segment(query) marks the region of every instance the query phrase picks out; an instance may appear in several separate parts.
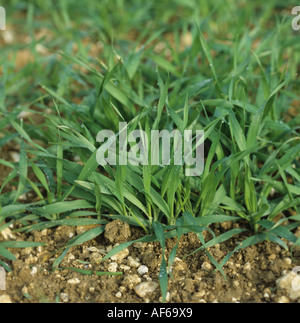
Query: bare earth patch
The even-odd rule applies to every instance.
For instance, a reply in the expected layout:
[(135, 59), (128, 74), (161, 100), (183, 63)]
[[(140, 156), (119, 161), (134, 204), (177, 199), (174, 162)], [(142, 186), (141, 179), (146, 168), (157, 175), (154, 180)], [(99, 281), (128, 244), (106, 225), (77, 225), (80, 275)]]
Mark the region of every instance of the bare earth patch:
[[(99, 262), (115, 244), (139, 238), (144, 233), (139, 229), (131, 227), (119, 221), (114, 221), (108, 225), (105, 235), (82, 245), (71, 248), (61, 264), (62, 268), (78, 268), (96, 271), (124, 272), (119, 276), (88, 276), (66, 269), (52, 270), (52, 265), (55, 259), (59, 254), (54, 253), (72, 237), (86, 229), (85, 227), (61, 227), (28, 234), (15, 233), (18, 240), (43, 242), (48, 245), (44, 247), (11, 250), (16, 255), (17, 260), (11, 263), (12, 272), (7, 274), (6, 281), (6, 291), (0, 291), (0, 302), (26, 303), (47, 302), (84, 303), (153, 303), (160, 302), (161, 298), (158, 277), (161, 260), (161, 249), (158, 243), (136, 243), (107, 261)], [(167, 301), (171, 303), (240, 302), (299, 302), (300, 298), (290, 299), (290, 291), (278, 283), (278, 279), (291, 272), (296, 265), (291, 259), (289, 252), (270, 242), (264, 242), (240, 251), (234, 255), (224, 267), (227, 280), (218, 272), (214, 272), (214, 268), (204, 252), (198, 252), (191, 256), (183, 258), (201, 245), (195, 234), (188, 234), (182, 237), (178, 249), (177, 257), (172, 268)], [(244, 240), (246, 236), (241, 236), (209, 249), (213, 256), (219, 261), (240, 242)], [(176, 239), (168, 239), (166, 250), (170, 251), (176, 243)], [(213, 230), (218, 235), (226, 230), (220, 226), (213, 226)], [(95, 262), (91, 264), (81, 264), (77, 260)], [(0, 236), (0, 241), (5, 239)]]

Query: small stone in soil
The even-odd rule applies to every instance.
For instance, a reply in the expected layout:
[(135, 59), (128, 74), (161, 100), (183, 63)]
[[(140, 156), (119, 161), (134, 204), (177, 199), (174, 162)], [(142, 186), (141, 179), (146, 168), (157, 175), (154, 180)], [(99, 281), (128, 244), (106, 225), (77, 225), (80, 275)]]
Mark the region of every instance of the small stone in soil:
[(243, 270), (246, 271), (251, 271), (251, 264), (248, 262), (244, 265)]
[(117, 263), (113, 263), (115, 262), (111, 263), (110, 263), (108, 267), (108, 272), (115, 273), (117, 272), (117, 267), (118, 267)]
[(139, 261), (138, 261), (130, 256), (129, 256), (127, 260), (128, 267), (129, 266), (135, 268), (139, 267), (140, 265)]
[(69, 302), (69, 294), (65, 293), (61, 293), (60, 296), (61, 301), (65, 303)]
[(16, 238), (13, 234), (9, 228), (7, 228), (5, 229), (0, 232), (4, 239), (5, 240), (16, 239)]
[(143, 298), (150, 294), (151, 294), (155, 291), (158, 286), (159, 285), (155, 282), (143, 282), (145, 283), (141, 283), (137, 286), (134, 289), (136, 293), (139, 297)]
[(177, 257), (175, 257), (174, 262), (172, 269), (172, 270), (176, 270), (178, 272), (182, 271), (186, 271), (187, 270), (187, 266), (185, 262), (179, 258)]
[(115, 295), (116, 298), (121, 298), (122, 297), (122, 293), (121, 292), (117, 292)]
[(32, 269), (30, 273), (33, 277), (38, 271), (37, 267), (32, 267)]
[(120, 265), (120, 269), (124, 271), (130, 271), (131, 267), (130, 267), (126, 265), (122, 265), (124, 264)]
[(128, 239), (131, 235), (131, 231), (130, 226), (126, 223), (119, 220), (115, 220), (107, 224), (105, 228), (105, 232), (104, 237), (112, 243), (122, 243), (128, 241)]
[(286, 291), (290, 299), (295, 300), (297, 300), (300, 296), (300, 278), (298, 274), (296, 272), (290, 271), (276, 281), (276, 284), (278, 288)]
[(139, 267), (138, 270), (138, 274), (142, 276), (148, 273), (149, 270), (148, 267), (147, 267), (144, 265), (143, 265)]
[(207, 262), (204, 262), (201, 267), (203, 270), (208, 271), (208, 272), (212, 270), (213, 268), (211, 264)]
[[(123, 261), (129, 254), (129, 252), (128, 248), (126, 248), (123, 250), (111, 257), (111, 260), (115, 261), (119, 263)], [(117, 246), (116, 244), (115, 248)]]
[(136, 275), (130, 275), (125, 277), (123, 281), (123, 285), (129, 288), (129, 289), (133, 289), (134, 287), (140, 283), (141, 283), (141, 279), (138, 275), (134, 274)]
[(0, 304), (11, 303), (12, 303), (11, 299), (9, 295), (3, 294), (5, 295), (1, 295), (0, 298)]
[(77, 278), (72, 278), (74, 279), (70, 279), (67, 281), (68, 283), (73, 285), (80, 284), (80, 280)]
[(282, 296), (277, 299), (277, 303), (290, 303), (290, 302), (289, 298), (285, 296)]

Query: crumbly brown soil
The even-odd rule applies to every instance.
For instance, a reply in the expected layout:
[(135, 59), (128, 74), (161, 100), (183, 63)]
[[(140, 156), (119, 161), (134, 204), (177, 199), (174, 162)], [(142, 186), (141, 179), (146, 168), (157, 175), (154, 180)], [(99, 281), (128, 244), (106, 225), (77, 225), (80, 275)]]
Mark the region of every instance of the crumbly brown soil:
[[(124, 273), (120, 276), (88, 276), (66, 269), (52, 271), (52, 265), (58, 254), (52, 254), (63, 246), (73, 236), (90, 228), (84, 227), (68, 227), (64, 226), (28, 234), (14, 233), (18, 240), (42, 242), (48, 244), (43, 247), (11, 250), (16, 255), (17, 260), (9, 263), (13, 271), (7, 274), (6, 291), (0, 291), (0, 295), (8, 295), (13, 303), (61, 302), (80, 303), (120, 303), (161, 302), (161, 296), (159, 287), (154, 291), (142, 298), (138, 296), (135, 290), (136, 285), (142, 282), (157, 282), (161, 260), (161, 249), (158, 243), (137, 243), (128, 248), (126, 252), (116, 259), (90, 264), (81, 264), (76, 260), (91, 261), (100, 260), (115, 244), (139, 238), (144, 234), (140, 229), (131, 227), (118, 221), (114, 221), (109, 224), (104, 235), (86, 243), (72, 248), (61, 263), (61, 267), (68, 267), (87, 269), (95, 271), (107, 271), (112, 267), (111, 263), (117, 263), (117, 270)], [(172, 277), (169, 281), (169, 293), (166, 301), (173, 303), (210, 302), (278, 302), (282, 296), (286, 296), (285, 291), (276, 289), (276, 280), (296, 265), (291, 261), (289, 252), (270, 242), (261, 243), (245, 249), (235, 254), (223, 268), (228, 281), (218, 272), (211, 270), (209, 260), (204, 252), (198, 252), (189, 257), (183, 258), (200, 246), (199, 240), (195, 234), (191, 233), (182, 237), (179, 244), (177, 256), (172, 269)], [(219, 261), (239, 243), (246, 238), (247, 234), (243, 234), (208, 250)], [(167, 240), (167, 254), (176, 245), (176, 238)], [(225, 231), (226, 227), (216, 225), (212, 228), (217, 235)], [(150, 272), (141, 276), (138, 270), (140, 265), (146, 266)], [(0, 234), (0, 241), (4, 238)]]

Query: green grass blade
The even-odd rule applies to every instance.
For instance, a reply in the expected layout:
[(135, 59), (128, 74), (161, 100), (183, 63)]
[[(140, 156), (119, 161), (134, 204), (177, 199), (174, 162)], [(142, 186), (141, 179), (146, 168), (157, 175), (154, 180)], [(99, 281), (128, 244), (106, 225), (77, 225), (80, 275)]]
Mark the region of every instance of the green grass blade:
[(19, 181), (17, 191), (13, 203), (16, 203), (17, 200), (23, 192), (26, 183), (27, 177), (28, 168), (27, 164), (27, 156), (25, 150), (25, 145), (23, 139), (21, 144), (20, 159), (18, 172), (19, 174)]
[(162, 260), (159, 275), (159, 279), (161, 291), (162, 293), (163, 303), (165, 302), (167, 293), (168, 285), (168, 279), (167, 266), (165, 258), (165, 236), (164, 231), (162, 225), (158, 222), (154, 222), (153, 224), (153, 228), (156, 236), (161, 245), (162, 249)]

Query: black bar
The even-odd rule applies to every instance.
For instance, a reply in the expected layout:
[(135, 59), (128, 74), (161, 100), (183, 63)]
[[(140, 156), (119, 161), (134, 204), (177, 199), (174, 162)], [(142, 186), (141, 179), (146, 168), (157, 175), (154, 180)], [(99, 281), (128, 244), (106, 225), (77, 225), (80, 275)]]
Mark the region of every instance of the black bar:
[(199, 304), (159, 304), (161, 303), (141, 304), (139, 303), (135, 304), (131, 303), (127, 304), (121, 303), (123, 304), (105, 304), (101, 311), (103, 319), (107, 322), (111, 322), (124, 319), (129, 320), (133, 322), (139, 322), (143, 321), (147, 319), (154, 320), (183, 320), (187, 321), (192, 320), (198, 317), (201, 312), (201, 305), (199, 309)]

